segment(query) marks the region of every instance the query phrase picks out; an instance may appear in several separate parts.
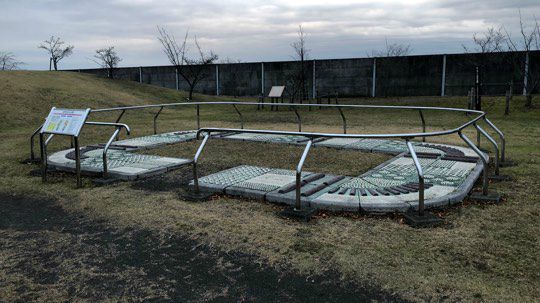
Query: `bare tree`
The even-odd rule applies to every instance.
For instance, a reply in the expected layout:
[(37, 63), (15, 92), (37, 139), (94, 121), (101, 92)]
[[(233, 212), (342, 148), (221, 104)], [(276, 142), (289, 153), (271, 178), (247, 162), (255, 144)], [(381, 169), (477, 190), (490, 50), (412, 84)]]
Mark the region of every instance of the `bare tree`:
[(13, 53), (0, 51), (0, 70), (4, 71), (18, 69), (20, 65), (24, 64), (23, 62), (17, 61), (15, 56)]
[(53, 64), (55, 72), (57, 70), (58, 62), (64, 58), (69, 56), (73, 53), (74, 45), (68, 45), (64, 47), (65, 42), (59, 37), (52, 36), (47, 40), (46, 40), (41, 44), (37, 47), (47, 51), (50, 55), (50, 59), (49, 70), (51, 70), (51, 63)]
[(389, 44), (387, 38), (385, 38), (385, 50), (380, 51), (382, 50), (376, 51), (378, 50), (373, 50), (370, 56), (373, 57), (394, 57), (405, 56), (409, 55), (412, 51), (412, 49), (409, 44), (405, 44), (393, 43)]
[(292, 98), (299, 98), (301, 103), (305, 99), (307, 99), (306, 74), (306, 62), (309, 58), (309, 54), (310, 50), (306, 47), (306, 39), (307, 35), (303, 29), (302, 25), (299, 25), (297, 33), (297, 40), (290, 45), (294, 50), (294, 54), (293, 58), (298, 61), (299, 65), (297, 69), (293, 73), (288, 76), (288, 89), (290, 94)]
[(497, 53), (502, 53), (505, 51), (506, 37), (503, 30), (503, 26), (499, 27), (489, 27), (484, 33), (474, 33), (472, 39), (473, 47), (467, 47), (466, 45), (462, 45), (465, 52), (470, 54), (466, 56), (462, 64), (469, 68), (475, 72), (475, 82), (473, 91), (474, 95), (474, 101), (469, 104), (477, 110), (482, 110), (482, 103), (481, 101), (484, 88), (482, 82), (483, 75), (488, 67), (498, 63), (504, 62), (508, 60), (507, 56), (498, 57), (491, 55)]
[(535, 19), (534, 23), (530, 26), (525, 25), (520, 12), (519, 14), (520, 20), (520, 33), (519, 38), (515, 39), (506, 31), (506, 40), (509, 51), (516, 56), (519, 57), (518, 60), (513, 60), (513, 62), (518, 62), (515, 67), (523, 80), (523, 93), (526, 97), (526, 107), (533, 107), (532, 93), (538, 86), (540, 82), (538, 71), (535, 74), (530, 65), (530, 56), (532, 51), (540, 50), (540, 26), (538, 20)]
[(208, 72), (208, 66), (214, 63), (218, 60), (218, 55), (212, 51), (204, 52), (195, 35), (194, 44), (197, 50), (197, 55), (194, 57), (189, 57), (188, 50), (189, 50), (188, 45), (189, 32), (187, 30), (182, 44), (178, 44), (174, 36), (170, 34), (163, 28), (158, 27), (159, 36), (156, 38), (162, 43), (163, 50), (170, 62), (175, 67), (177, 71), (187, 83), (189, 87), (189, 99), (192, 100), (194, 89), (199, 82), (209, 76)]
[(476, 33), (473, 36), (473, 43), (475, 47), (471, 49), (464, 45), (462, 46), (467, 53), (471, 52), (480, 53), (492, 53), (505, 51), (506, 37), (502, 27), (494, 28), (496, 27), (489, 27), (486, 32), (480, 34)]
[(92, 60), (103, 68), (107, 70), (108, 77), (112, 79), (114, 78), (114, 72), (118, 65), (122, 60), (118, 55), (113, 45), (109, 47), (100, 49), (94, 51), (97, 53), (93, 56), (98, 60)]

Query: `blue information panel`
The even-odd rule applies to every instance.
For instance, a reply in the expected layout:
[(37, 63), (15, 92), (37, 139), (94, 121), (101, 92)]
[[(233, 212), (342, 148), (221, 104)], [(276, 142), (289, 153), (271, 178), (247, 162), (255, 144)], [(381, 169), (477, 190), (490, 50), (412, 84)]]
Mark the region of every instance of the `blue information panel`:
[(90, 109), (65, 109), (57, 108), (53, 107), (50, 112), (41, 130), (41, 133), (46, 133), (64, 135), (74, 136), (78, 136), (88, 116)]

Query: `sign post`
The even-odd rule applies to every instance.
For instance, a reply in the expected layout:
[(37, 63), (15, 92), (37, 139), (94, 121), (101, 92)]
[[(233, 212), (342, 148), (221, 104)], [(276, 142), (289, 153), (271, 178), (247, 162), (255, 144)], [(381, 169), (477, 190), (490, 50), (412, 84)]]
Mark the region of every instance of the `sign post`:
[[(80, 150), (78, 137), (85, 123), (90, 112), (90, 108), (84, 109), (64, 109), (53, 107), (49, 113), (46, 120), (41, 129), (40, 134), (40, 148), (42, 163), (42, 181), (46, 182), (47, 164), (47, 154), (46, 147), (54, 135), (59, 135), (68, 136), (73, 139), (76, 165), (75, 169), (77, 177), (77, 187), (82, 187), (80, 164)], [(47, 140), (44, 139), (45, 134), (50, 134)]]

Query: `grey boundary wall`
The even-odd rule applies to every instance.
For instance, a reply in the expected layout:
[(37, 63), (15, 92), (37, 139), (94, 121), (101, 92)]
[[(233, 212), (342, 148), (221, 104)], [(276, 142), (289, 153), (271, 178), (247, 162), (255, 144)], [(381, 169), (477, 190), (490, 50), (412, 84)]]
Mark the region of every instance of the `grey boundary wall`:
[[(515, 70), (509, 62), (514, 61), (518, 67), (526, 60), (526, 53), (496, 53), (492, 54), (464, 54), (430, 55), (375, 58), (330, 59), (306, 61), (306, 82), (310, 98), (336, 92), (343, 97), (357, 97), (361, 96), (380, 97), (403, 96), (461, 96), (466, 95), (475, 82), (475, 65), (481, 65), (483, 72), (483, 93), (490, 95), (503, 95), (509, 89), (509, 84), (512, 80), (514, 94), (522, 94), (524, 83), (523, 73)], [(286, 85), (287, 76), (299, 67), (299, 61), (282, 61), (280, 62), (262, 62), (217, 64), (208, 66), (206, 72), (208, 76), (197, 85), (195, 92), (212, 95), (243, 96), (257, 96), (268, 93), (273, 85)], [(120, 67), (115, 72), (115, 78), (182, 90), (187, 90), (188, 86), (173, 66), (147, 66), (143, 67)], [(529, 67), (534, 74), (535, 79), (540, 79), (540, 51), (534, 51), (529, 54)], [(78, 69), (70, 70), (102, 76), (107, 76), (106, 69)], [(538, 93), (540, 88), (536, 87), (534, 93)]]

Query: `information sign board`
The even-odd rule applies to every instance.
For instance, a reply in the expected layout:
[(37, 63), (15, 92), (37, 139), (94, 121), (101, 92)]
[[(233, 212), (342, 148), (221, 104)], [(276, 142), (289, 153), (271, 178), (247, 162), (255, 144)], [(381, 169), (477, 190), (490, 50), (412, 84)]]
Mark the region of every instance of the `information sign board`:
[(53, 107), (50, 112), (41, 130), (41, 133), (46, 133), (64, 135), (74, 136), (78, 136), (88, 116), (90, 109), (67, 109), (57, 108)]

